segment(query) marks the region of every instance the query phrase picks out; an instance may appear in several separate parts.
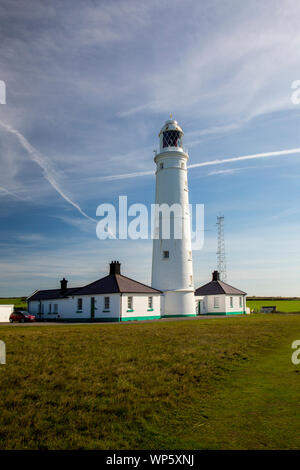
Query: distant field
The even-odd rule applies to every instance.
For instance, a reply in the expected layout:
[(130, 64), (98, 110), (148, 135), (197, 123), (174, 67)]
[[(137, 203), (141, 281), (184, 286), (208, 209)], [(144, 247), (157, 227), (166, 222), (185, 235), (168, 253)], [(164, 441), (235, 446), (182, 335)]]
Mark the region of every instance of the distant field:
[(0, 365), (0, 449), (253, 449), (300, 449), (300, 416), (299, 399), (300, 367), (291, 363), (291, 343), (300, 337), (300, 315), (251, 315), (235, 318), (124, 324), (105, 324), (24, 326), (0, 325), (0, 339), (7, 343), (7, 365)]
[(276, 306), (278, 312), (300, 312), (300, 299), (296, 300), (263, 300), (259, 299), (257, 300), (247, 300), (246, 304), (252, 311), (252, 309), (256, 311), (256, 312), (260, 312), (262, 306)]
[(27, 308), (26, 297), (19, 297), (15, 298), (0, 298), (0, 305), (7, 304), (14, 304), (15, 308), (24, 309), (26, 309)]

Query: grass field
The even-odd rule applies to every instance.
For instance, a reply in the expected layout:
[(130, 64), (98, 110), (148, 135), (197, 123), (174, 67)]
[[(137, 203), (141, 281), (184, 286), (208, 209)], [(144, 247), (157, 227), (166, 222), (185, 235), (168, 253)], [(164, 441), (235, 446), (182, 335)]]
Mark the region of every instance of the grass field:
[(16, 307), (15, 308), (23, 309), (27, 309), (26, 297), (18, 297), (16, 298), (0, 298), (0, 305), (12, 304)]
[(271, 300), (260, 300), (262, 299), (254, 300), (249, 300), (247, 299), (246, 305), (252, 310), (256, 312), (260, 312), (262, 306), (276, 306), (277, 311), (280, 312), (300, 312), (300, 299), (294, 300), (293, 299), (289, 300), (277, 300), (279, 299)]
[(22, 326), (9, 325), (0, 327), (0, 339), (7, 343), (7, 365), (0, 365), (0, 449), (300, 449), (300, 408), (299, 401), (300, 367), (291, 363), (291, 342), (300, 338), (300, 315), (287, 315), (271, 314), (218, 319), (121, 324)]

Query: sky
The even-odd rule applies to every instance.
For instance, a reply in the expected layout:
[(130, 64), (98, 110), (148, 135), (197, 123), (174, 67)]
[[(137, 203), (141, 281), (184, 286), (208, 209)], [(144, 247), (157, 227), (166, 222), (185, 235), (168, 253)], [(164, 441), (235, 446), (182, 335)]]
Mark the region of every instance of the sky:
[(6, 103), (0, 105), (0, 297), (28, 295), (37, 289), (56, 288), (64, 275), (69, 281), (69, 286), (80, 286), (106, 275), (110, 260), (120, 259), (123, 274), (149, 284), (151, 279), (152, 240), (99, 240), (96, 235), (96, 208), (103, 203), (117, 204), (119, 195), (128, 195), (128, 203), (153, 204), (155, 193), (153, 150), (159, 148), (158, 133), (171, 113), (184, 130), (184, 145), (188, 149), (190, 166), (188, 174), (190, 203), (204, 205), (204, 247), (193, 254), (195, 288), (207, 282), (217, 265), (217, 215), (224, 214), (228, 283), (253, 295), (300, 296), (300, 290), (300, 204), (300, 105), (292, 102), (292, 83), (300, 78), (300, 1), (252, 0), (167, 1), (159, 0), (70, 1), (0, 0), (0, 79), (6, 84)]

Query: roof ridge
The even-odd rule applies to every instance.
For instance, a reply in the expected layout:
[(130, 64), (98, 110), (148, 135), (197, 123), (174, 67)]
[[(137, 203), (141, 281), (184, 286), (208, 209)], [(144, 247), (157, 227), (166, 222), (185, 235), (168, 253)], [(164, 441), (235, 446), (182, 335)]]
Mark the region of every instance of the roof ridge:
[[(158, 292), (163, 292), (159, 290), (154, 288), (153, 287), (140, 282), (128, 277), (121, 274), (115, 274), (115, 277), (119, 276), (129, 280), (135, 283), (145, 287), (150, 288)], [(116, 280), (117, 284), (119, 288), (120, 290), (120, 288), (117, 278)]]
[(77, 291), (90, 286), (100, 281), (102, 281), (102, 280), (107, 278), (108, 277), (113, 276), (112, 274), (108, 274), (108, 275), (103, 277), (103, 278), (98, 279), (90, 283), (85, 285), (78, 288), (76, 288), (76, 292)]
[(223, 281), (219, 280), (218, 282), (220, 282), (226, 285), (227, 286), (232, 288), (233, 289), (237, 290), (241, 292), (245, 292), (243, 291), (242, 291), (239, 289)]

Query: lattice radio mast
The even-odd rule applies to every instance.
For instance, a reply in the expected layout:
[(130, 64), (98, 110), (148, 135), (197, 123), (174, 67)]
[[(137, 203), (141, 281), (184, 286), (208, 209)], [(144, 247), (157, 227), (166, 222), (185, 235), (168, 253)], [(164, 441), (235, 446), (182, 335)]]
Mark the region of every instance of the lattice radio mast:
[(217, 268), (220, 274), (220, 279), (225, 282), (227, 281), (226, 261), (225, 248), (224, 226), (224, 216), (220, 215), (222, 216), (217, 216), (218, 235), (217, 250)]

